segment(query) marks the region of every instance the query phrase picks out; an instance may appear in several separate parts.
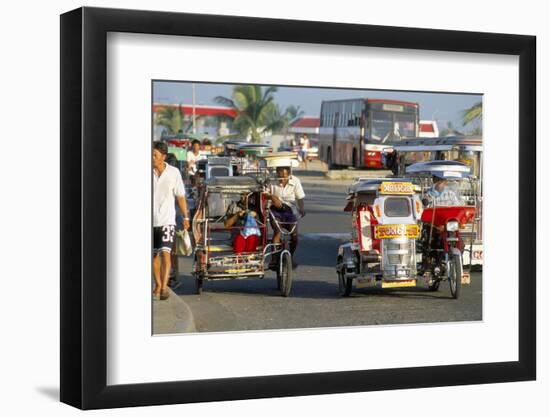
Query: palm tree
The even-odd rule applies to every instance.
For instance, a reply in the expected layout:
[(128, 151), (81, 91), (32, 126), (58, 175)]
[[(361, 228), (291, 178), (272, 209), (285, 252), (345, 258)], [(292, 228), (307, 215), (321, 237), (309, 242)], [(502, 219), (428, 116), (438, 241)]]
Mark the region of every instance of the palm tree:
[(157, 125), (166, 127), (169, 133), (176, 134), (183, 132), (184, 118), (183, 107), (180, 105), (176, 107), (168, 106), (162, 107), (156, 116), (156, 120), (155, 121)]
[(256, 143), (260, 142), (262, 133), (269, 131), (274, 131), (279, 130), (284, 127), (285, 114), (281, 114), (279, 107), (274, 103), (274, 95), (277, 91), (277, 87), (272, 86), (264, 89), (260, 86), (256, 85), (238, 85), (233, 88), (232, 98), (218, 96), (214, 99), (218, 103), (235, 109), (237, 113), (233, 126), (245, 137), (250, 136), (252, 142)]
[(299, 105), (297, 106), (291, 105), (286, 108), (286, 113), (290, 121), (291, 121), (303, 115), (305, 113), (304, 112)]
[(475, 104), (469, 108), (462, 111), (462, 120), (463, 126), (474, 123), (477, 123), (477, 125), (474, 129), (475, 132), (481, 132), (482, 108), (482, 101), (475, 103)]

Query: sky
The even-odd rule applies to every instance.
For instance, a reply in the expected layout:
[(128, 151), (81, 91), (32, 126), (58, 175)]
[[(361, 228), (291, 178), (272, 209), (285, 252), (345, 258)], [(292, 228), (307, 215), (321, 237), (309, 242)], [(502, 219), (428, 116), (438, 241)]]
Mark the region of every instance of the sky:
[[(457, 130), (462, 130), (461, 112), (482, 100), (482, 94), (448, 93), (436, 93), (366, 89), (349, 89), (278, 86), (278, 90), (275, 94), (275, 100), (283, 110), (290, 105), (299, 106), (304, 114), (319, 117), (321, 103), (323, 100), (355, 98), (382, 98), (416, 102), (420, 105), (420, 120), (436, 120), (440, 130), (446, 127), (449, 120)], [(153, 86), (153, 101), (168, 104), (192, 104), (192, 82), (154, 81)], [(207, 105), (217, 105), (214, 98), (218, 96), (230, 97), (234, 84), (206, 83), (195, 83), (196, 95), (196, 104)]]

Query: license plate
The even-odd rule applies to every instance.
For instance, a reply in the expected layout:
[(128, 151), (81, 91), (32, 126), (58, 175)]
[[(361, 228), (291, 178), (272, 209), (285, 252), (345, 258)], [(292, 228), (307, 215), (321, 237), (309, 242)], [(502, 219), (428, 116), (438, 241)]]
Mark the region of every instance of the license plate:
[(415, 190), (413, 184), (409, 182), (382, 182), (380, 186), (380, 194), (407, 195), (415, 194)]
[(363, 288), (367, 287), (371, 285), (371, 280), (367, 278), (357, 278), (355, 284), (356, 288)]
[(418, 238), (420, 231), (419, 226), (415, 224), (395, 224), (391, 225), (377, 225), (375, 228), (375, 237), (378, 239), (388, 239), (401, 237), (414, 238)]
[(402, 281), (384, 282), (382, 282), (382, 288), (397, 288), (412, 287), (416, 286), (416, 280), (406, 280)]

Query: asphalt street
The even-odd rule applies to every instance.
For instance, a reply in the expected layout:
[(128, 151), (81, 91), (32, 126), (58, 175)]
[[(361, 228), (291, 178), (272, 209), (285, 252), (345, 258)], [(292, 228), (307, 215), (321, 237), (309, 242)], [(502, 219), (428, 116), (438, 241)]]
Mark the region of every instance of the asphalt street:
[(335, 265), (338, 245), (345, 241), (351, 229), (350, 214), (343, 212), (348, 181), (326, 181), (319, 172), (298, 172), (306, 192), (306, 216), (300, 222), (300, 241), (296, 256), (299, 266), (293, 273), (293, 283), (291, 295), (287, 298), (281, 297), (276, 285), (275, 273), (268, 272), (266, 278), (224, 281), (206, 281), (201, 296), (194, 294), (194, 283), (191, 277), (191, 258), (180, 258), (180, 287), (175, 291), (188, 305), (194, 314), (196, 330), (201, 332), (246, 330), (305, 328), (386, 324), (417, 323), (482, 320), (482, 272), (472, 272), (471, 285), (464, 285), (461, 297), (457, 300), (452, 299), (447, 282), (442, 284), (439, 292), (430, 292), (423, 288), (393, 290), (357, 289), (348, 297), (339, 296)]

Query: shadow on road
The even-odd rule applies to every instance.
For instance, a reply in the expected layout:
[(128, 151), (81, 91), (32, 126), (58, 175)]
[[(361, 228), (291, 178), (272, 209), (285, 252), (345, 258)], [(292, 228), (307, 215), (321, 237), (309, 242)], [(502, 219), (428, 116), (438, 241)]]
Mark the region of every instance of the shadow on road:
[[(245, 296), (281, 297), (277, 286), (275, 277), (267, 276), (262, 279), (219, 280), (206, 281), (203, 288), (203, 292), (213, 294), (229, 294)], [(424, 288), (412, 288), (396, 290), (390, 289), (363, 288), (359, 289), (354, 288), (349, 298), (362, 298), (374, 296), (380, 301), (387, 299), (431, 299), (435, 300), (452, 299), (450, 295), (439, 292), (431, 292)], [(340, 297), (338, 290), (338, 284), (315, 280), (300, 280), (299, 278), (294, 280), (290, 297), (294, 299), (340, 299), (344, 300), (348, 297)], [(179, 295), (196, 295), (193, 280), (188, 278), (183, 278), (180, 286), (174, 291)]]

